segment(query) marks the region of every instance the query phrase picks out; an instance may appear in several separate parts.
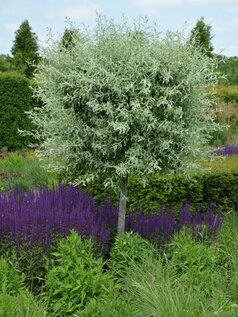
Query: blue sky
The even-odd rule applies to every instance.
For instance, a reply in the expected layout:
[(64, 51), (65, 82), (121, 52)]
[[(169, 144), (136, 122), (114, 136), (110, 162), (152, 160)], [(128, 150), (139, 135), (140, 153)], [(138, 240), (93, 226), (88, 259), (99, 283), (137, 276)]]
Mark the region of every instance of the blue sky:
[(113, 18), (118, 21), (124, 13), (130, 19), (146, 15), (152, 21), (156, 21), (161, 32), (168, 30), (174, 31), (181, 30), (185, 27), (187, 34), (193, 28), (199, 18), (204, 17), (206, 23), (212, 25), (212, 33), (214, 37), (212, 42), (216, 52), (221, 52), (227, 56), (238, 56), (238, 0), (110, 0), (90, 0), (86, 1), (82, 0), (0, 0), (0, 54), (9, 54), (12, 46), (16, 31), (23, 20), (28, 19), (33, 31), (37, 34), (41, 45), (43, 45), (49, 29), (56, 35), (62, 34), (66, 25), (66, 17), (71, 19), (77, 25), (84, 23), (87, 25), (93, 26), (97, 12), (104, 14), (109, 18)]

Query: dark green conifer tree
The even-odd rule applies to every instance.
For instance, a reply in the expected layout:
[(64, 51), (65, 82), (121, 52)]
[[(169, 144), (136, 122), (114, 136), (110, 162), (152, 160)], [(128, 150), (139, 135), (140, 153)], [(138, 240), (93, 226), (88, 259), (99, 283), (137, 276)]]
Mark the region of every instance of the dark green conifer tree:
[(206, 55), (210, 57), (213, 56), (213, 47), (211, 41), (213, 37), (211, 34), (211, 26), (204, 23), (204, 16), (197, 21), (197, 22), (194, 28), (192, 29), (190, 37), (190, 41), (194, 41), (202, 50)]
[(19, 28), (15, 33), (16, 34), (11, 52), (13, 56), (13, 62), (16, 69), (17, 70), (24, 74), (28, 77), (32, 77), (34, 70), (40, 59), (39, 52), (38, 40), (36, 34), (32, 30), (31, 26), (29, 24), (28, 20), (24, 20), (21, 24)]

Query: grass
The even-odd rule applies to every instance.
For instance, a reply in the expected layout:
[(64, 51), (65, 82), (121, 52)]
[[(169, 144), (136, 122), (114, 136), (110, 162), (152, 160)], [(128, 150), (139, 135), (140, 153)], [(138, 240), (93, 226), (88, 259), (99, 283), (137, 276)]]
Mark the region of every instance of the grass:
[(201, 164), (202, 167), (210, 169), (211, 171), (230, 172), (238, 172), (238, 155), (231, 155), (223, 157), (219, 156), (214, 156), (212, 160), (210, 161), (202, 161)]
[(214, 133), (212, 141), (212, 145), (219, 146), (225, 144), (238, 144), (238, 90), (238, 86), (224, 86), (218, 85), (215, 89), (218, 99), (215, 105), (214, 104), (216, 111), (216, 115), (215, 120), (219, 122), (224, 128), (220, 131)]
[(131, 296), (130, 301), (134, 309), (135, 316), (140, 317), (158, 316), (163, 317), (180, 317), (201, 316), (205, 316), (204, 297), (203, 293), (192, 289), (192, 287), (186, 288), (179, 281), (178, 277), (172, 273), (171, 269), (168, 265), (164, 265), (161, 259), (157, 261), (147, 258), (142, 265), (138, 266), (136, 264), (132, 265), (128, 271), (127, 284), (126, 282), (128, 292)]
[(7, 190), (14, 187), (20, 187), (25, 190), (41, 186), (50, 187), (58, 182), (56, 176), (45, 171), (42, 167), (38, 159), (35, 157), (33, 152), (28, 153), (21, 154), (15, 153), (10, 153), (4, 156), (0, 161), (0, 190)]
[(130, 296), (130, 302), (133, 307), (134, 316), (141, 317), (184, 317), (188, 316), (205, 317), (215, 316), (228, 317), (238, 316), (238, 275), (237, 271), (238, 261), (238, 216), (234, 214), (226, 215), (224, 227), (214, 240), (210, 240), (196, 241), (190, 234), (183, 232), (179, 235), (174, 237), (171, 242), (167, 247), (164, 253), (159, 259), (145, 258), (142, 264), (133, 263), (127, 271), (126, 281), (127, 291)]
[(238, 103), (238, 85), (227, 86), (221, 85), (217, 85), (216, 89), (215, 87), (215, 92), (218, 98), (219, 98), (225, 101), (226, 102), (233, 102)]

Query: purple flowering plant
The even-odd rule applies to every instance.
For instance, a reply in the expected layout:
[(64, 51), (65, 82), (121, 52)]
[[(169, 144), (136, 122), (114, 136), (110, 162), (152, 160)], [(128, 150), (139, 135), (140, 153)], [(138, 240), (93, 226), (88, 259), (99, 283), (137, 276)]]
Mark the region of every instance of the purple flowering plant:
[[(109, 201), (105, 201), (103, 205), (99, 206), (93, 199), (82, 190), (78, 190), (72, 186), (66, 187), (61, 185), (51, 189), (42, 188), (38, 191), (31, 190), (24, 192), (19, 189), (0, 193), (0, 234), (1, 238), (8, 236), (19, 246), (25, 238), (32, 244), (39, 242), (45, 246), (49, 246), (55, 233), (66, 237), (72, 228), (80, 235), (86, 237), (92, 237), (99, 242), (102, 246), (107, 247), (109, 243), (116, 231), (118, 215), (118, 209), (112, 206)], [(156, 239), (162, 237), (167, 240), (184, 226), (190, 227), (194, 231), (199, 230), (202, 226), (206, 225), (210, 233), (214, 233), (221, 227), (222, 221), (221, 213), (217, 212), (216, 207), (212, 206), (203, 213), (199, 211), (193, 214), (187, 202), (176, 214), (172, 207), (167, 211), (161, 206), (159, 210), (153, 214), (143, 214), (143, 210), (138, 210), (128, 213), (126, 217), (126, 231), (138, 232), (142, 237), (150, 239)]]
[(237, 154), (238, 154), (238, 145), (228, 144), (227, 145), (223, 145), (218, 148), (213, 150), (213, 154), (217, 155), (226, 156)]

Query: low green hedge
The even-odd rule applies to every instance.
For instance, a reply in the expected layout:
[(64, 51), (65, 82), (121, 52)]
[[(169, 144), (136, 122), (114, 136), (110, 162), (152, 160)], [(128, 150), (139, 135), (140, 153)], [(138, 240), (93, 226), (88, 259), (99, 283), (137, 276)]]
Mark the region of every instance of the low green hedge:
[[(177, 209), (181, 207), (188, 200), (193, 210), (195, 210), (198, 206), (202, 210), (207, 208), (208, 204), (214, 204), (219, 207), (221, 207), (223, 211), (227, 211), (231, 209), (238, 209), (238, 173), (232, 172), (207, 172), (187, 177), (180, 175), (163, 177), (159, 175), (156, 175), (149, 180), (146, 186), (143, 186), (139, 179), (133, 176), (129, 178), (128, 195), (128, 209), (133, 210), (140, 207), (147, 212), (154, 212), (162, 205), (166, 207), (172, 206)], [(119, 197), (118, 192), (110, 188), (105, 189), (102, 184), (102, 181), (98, 181), (88, 185), (85, 190), (99, 202), (102, 203), (105, 199), (109, 199), (116, 205), (118, 202)]]

